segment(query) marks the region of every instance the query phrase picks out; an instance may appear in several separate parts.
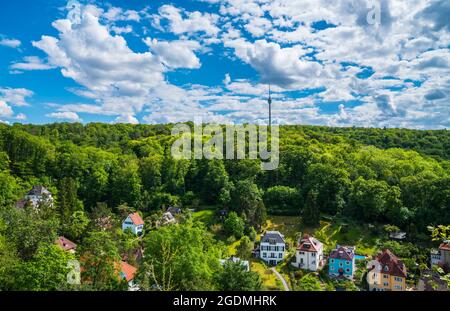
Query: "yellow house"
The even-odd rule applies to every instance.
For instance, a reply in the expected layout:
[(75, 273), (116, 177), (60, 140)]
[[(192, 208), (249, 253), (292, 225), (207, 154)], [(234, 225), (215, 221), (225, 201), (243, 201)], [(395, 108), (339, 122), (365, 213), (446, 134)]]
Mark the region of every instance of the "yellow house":
[(377, 269), (370, 273), (369, 274), (369, 289), (375, 291), (402, 291), (406, 290), (406, 278), (407, 274), (405, 265), (389, 250), (385, 248), (375, 259), (378, 265)]

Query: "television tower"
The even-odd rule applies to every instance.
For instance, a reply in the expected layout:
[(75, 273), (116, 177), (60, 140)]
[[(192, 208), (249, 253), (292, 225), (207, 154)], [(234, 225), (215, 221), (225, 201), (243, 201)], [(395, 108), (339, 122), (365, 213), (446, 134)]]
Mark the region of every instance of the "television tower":
[(269, 96), (267, 102), (268, 100), (269, 114), (269, 128), (271, 125), (271, 107), (272, 101), (271, 96), (271, 92), (270, 83), (269, 85)]

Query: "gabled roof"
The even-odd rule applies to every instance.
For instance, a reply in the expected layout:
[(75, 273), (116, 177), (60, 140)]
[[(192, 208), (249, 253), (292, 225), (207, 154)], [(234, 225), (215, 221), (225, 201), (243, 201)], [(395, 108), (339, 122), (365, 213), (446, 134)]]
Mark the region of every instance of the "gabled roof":
[(44, 195), (48, 195), (52, 194), (48, 191), (48, 189), (41, 185), (35, 185), (37, 186), (33, 186), (31, 190), (26, 194), (29, 195), (36, 195), (40, 196)]
[(337, 246), (337, 248), (336, 249), (331, 251), (329, 257), (334, 259), (338, 259), (351, 260), (354, 258), (354, 247), (342, 246)]
[(178, 214), (182, 212), (182, 209), (178, 207), (171, 206), (169, 207), (168, 207), (166, 211), (171, 213), (173, 215)]
[(381, 273), (402, 277), (406, 277), (407, 271), (406, 273), (406, 268), (402, 261), (397, 258), (389, 249), (384, 249), (376, 258), (376, 260), (380, 263), (381, 267)]
[(121, 261), (120, 264), (120, 273), (123, 278), (128, 282), (134, 279), (137, 269), (137, 268), (131, 265), (124, 261)]
[(450, 241), (446, 240), (447, 241), (442, 241), (444, 242), (440, 244), (439, 249), (440, 250), (445, 250), (450, 251)]
[(300, 241), (298, 246), (297, 249), (298, 250), (306, 252), (319, 252), (317, 251), (321, 248), (322, 244), (320, 241), (313, 237), (309, 237), (308, 235), (305, 235)]
[(61, 236), (56, 240), (56, 244), (60, 246), (63, 249), (67, 251), (74, 250), (76, 249), (77, 245), (73, 242), (63, 236)]
[(272, 244), (281, 243), (285, 243), (284, 238), (284, 236), (278, 231), (267, 231), (261, 238), (261, 243), (268, 243)]
[(144, 222), (140, 215), (136, 212), (135, 213), (129, 214), (128, 217), (130, 218), (134, 225), (138, 226), (139, 225), (143, 225), (144, 223)]

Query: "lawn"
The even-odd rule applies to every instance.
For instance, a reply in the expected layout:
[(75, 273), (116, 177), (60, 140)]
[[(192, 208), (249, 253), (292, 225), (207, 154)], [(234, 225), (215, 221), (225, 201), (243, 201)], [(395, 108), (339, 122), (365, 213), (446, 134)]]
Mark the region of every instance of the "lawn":
[(287, 238), (291, 239), (292, 241), (296, 241), (298, 237), (300, 230), (300, 216), (268, 216), (266, 224), (263, 228), (265, 230), (274, 230), (279, 231)]
[(271, 270), (267, 267), (260, 261), (256, 259), (252, 259), (251, 262), (251, 270), (258, 273), (260, 275), (264, 290), (269, 290), (282, 291), (284, 290), (283, 286), (281, 282)]
[(211, 222), (214, 215), (214, 210), (208, 209), (204, 209), (206, 210), (201, 210), (193, 213), (193, 218), (206, 224), (208, 224)]

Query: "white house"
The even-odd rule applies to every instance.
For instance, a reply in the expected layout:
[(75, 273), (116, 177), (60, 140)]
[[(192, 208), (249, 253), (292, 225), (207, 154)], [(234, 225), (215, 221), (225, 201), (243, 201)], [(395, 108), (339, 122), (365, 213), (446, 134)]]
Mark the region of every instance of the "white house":
[(133, 214), (129, 214), (122, 224), (122, 230), (124, 231), (128, 229), (131, 230), (132, 233), (136, 235), (141, 235), (143, 231), (144, 222), (140, 215), (137, 213), (131, 213)]
[(19, 200), (16, 204), (16, 207), (23, 208), (28, 203), (35, 208), (40, 206), (42, 204), (47, 204), (51, 206), (53, 205), (53, 198), (51, 193), (48, 189), (43, 186), (39, 185), (35, 186), (33, 186), (31, 190), (25, 195), (23, 199)]
[(226, 259), (221, 259), (220, 261), (221, 265), (225, 265), (226, 262), (240, 263), (245, 269), (246, 271), (250, 271), (250, 268), (249, 261), (245, 260), (243, 260), (237, 257), (231, 256), (230, 258)]
[(431, 250), (431, 255), (430, 253), (431, 261), (431, 265), (438, 265), (442, 267), (449, 267), (450, 269), (450, 240), (444, 240), (440, 245), (438, 250)]
[(278, 231), (268, 231), (263, 235), (261, 236), (260, 247), (260, 258), (266, 262), (270, 265), (276, 265), (283, 260), (285, 254), (286, 248), (286, 244), (283, 235)]
[(316, 238), (305, 235), (299, 242), (297, 247), (295, 256), (292, 265), (299, 268), (312, 271), (316, 271), (322, 267), (323, 261), (323, 244), (318, 240)]

